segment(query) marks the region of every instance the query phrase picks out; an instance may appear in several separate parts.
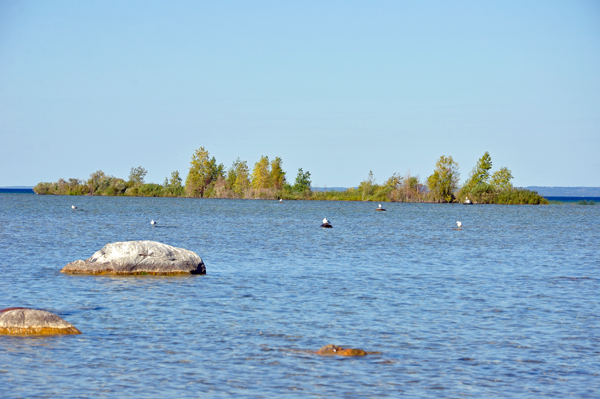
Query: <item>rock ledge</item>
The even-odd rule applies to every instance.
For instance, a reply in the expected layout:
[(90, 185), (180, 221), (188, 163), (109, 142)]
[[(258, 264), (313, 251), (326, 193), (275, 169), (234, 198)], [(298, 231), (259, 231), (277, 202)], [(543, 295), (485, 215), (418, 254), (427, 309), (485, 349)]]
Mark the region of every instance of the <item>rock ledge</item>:
[(83, 274), (150, 275), (204, 274), (206, 273), (205, 265), (200, 257), (195, 252), (152, 241), (129, 241), (108, 244), (94, 254), (88, 260), (77, 260), (66, 265), (60, 272), (70, 274)]

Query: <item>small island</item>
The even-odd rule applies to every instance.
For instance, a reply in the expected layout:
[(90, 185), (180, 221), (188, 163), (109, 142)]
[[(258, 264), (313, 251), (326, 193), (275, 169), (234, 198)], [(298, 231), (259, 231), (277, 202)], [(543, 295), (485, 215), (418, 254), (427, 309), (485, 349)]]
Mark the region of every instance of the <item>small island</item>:
[(437, 203), (465, 203), (467, 197), (475, 204), (549, 204), (548, 200), (534, 191), (514, 187), (511, 181), (513, 177), (512, 172), (504, 166), (492, 173), (492, 161), (489, 152), (485, 152), (471, 171), (465, 183), (459, 185), (460, 175), (458, 165), (451, 156), (441, 156), (436, 163), (433, 173), (423, 181), (418, 176), (394, 174), (382, 184), (377, 184), (372, 172), (354, 188), (343, 191), (312, 191), (310, 172), (299, 169), (293, 184), (288, 183), (287, 174), (282, 167), (283, 161), (279, 156), (271, 160), (263, 155), (250, 172), (247, 161), (236, 159), (228, 170), (222, 163), (218, 163), (203, 146), (193, 153), (185, 183), (178, 171), (172, 171), (170, 178), (165, 178), (163, 184), (145, 183), (147, 170), (141, 166), (132, 168), (127, 180), (107, 175), (101, 170), (93, 172), (87, 180), (72, 178), (66, 180), (61, 178), (56, 182), (40, 182), (32, 189), (38, 195), (88, 195), (111, 196), (176, 197), (204, 198), (306, 200), (326, 200)]

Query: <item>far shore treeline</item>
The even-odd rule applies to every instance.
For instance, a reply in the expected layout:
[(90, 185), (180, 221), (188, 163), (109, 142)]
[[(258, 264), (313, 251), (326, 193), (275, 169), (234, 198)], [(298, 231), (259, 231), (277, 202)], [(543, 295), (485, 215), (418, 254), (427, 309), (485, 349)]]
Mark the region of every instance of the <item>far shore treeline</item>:
[(87, 180), (72, 178), (67, 180), (61, 179), (54, 183), (39, 182), (33, 189), (37, 195), (73, 195), (172, 197), (251, 199), (282, 199), (372, 201), (448, 203), (463, 202), (468, 198), (474, 203), (487, 204), (548, 204), (547, 200), (534, 191), (513, 187), (511, 171), (504, 166), (492, 173), (491, 155), (487, 151), (477, 162), (463, 185), (459, 185), (459, 166), (450, 156), (441, 156), (436, 163), (433, 173), (423, 181), (418, 176), (394, 174), (381, 184), (377, 184), (372, 172), (355, 188), (350, 188), (345, 191), (312, 191), (311, 186), (311, 173), (300, 168), (293, 182), (289, 181), (282, 167), (282, 158), (276, 157), (271, 160), (263, 155), (250, 172), (247, 161), (237, 160), (228, 168), (216, 161), (203, 146), (193, 153), (185, 183), (177, 170), (161, 184), (145, 183), (147, 170), (141, 166), (132, 168), (127, 180), (107, 175), (101, 170), (92, 173)]

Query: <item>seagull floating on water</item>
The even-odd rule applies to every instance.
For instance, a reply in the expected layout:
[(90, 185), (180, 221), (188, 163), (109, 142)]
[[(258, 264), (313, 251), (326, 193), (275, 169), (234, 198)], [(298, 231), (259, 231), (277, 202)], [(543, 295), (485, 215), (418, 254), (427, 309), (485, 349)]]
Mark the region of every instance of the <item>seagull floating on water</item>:
[(150, 220), (152, 221), (150, 222), (152, 226), (158, 225), (157, 224), (154, 220)]
[(462, 223), (459, 221), (456, 222), (456, 223), (458, 227), (458, 229), (461, 229)]
[(78, 209), (77, 208), (77, 206), (73, 205), (70, 207), (74, 210)]

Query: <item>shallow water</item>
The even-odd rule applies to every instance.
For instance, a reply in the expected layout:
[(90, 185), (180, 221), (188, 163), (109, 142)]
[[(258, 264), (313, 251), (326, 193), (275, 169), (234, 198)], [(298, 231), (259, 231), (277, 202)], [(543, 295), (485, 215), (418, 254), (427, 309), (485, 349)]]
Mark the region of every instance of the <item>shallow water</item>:
[[(598, 397), (600, 390), (600, 300), (600, 207), (385, 204), (388, 212), (375, 212), (375, 203), (342, 202), (207, 200), (153, 198), (38, 196), (0, 193), (0, 308), (19, 306), (53, 310), (82, 331), (84, 335), (52, 337), (0, 337), (0, 397), (68, 396), (95, 397), (337, 397)], [(120, 277), (63, 275), (58, 270), (75, 259), (86, 259), (108, 242), (149, 239), (196, 251), (206, 263), (207, 275), (179, 277)], [(329, 343), (380, 353), (360, 358), (320, 357), (309, 353)], [(318, 228), (324, 216), (332, 222), (334, 229)], [(463, 223), (463, 230), (455, 230), (457, 219)], [(151, 218), (159, 222), (158, 228), (149, 226)]]

